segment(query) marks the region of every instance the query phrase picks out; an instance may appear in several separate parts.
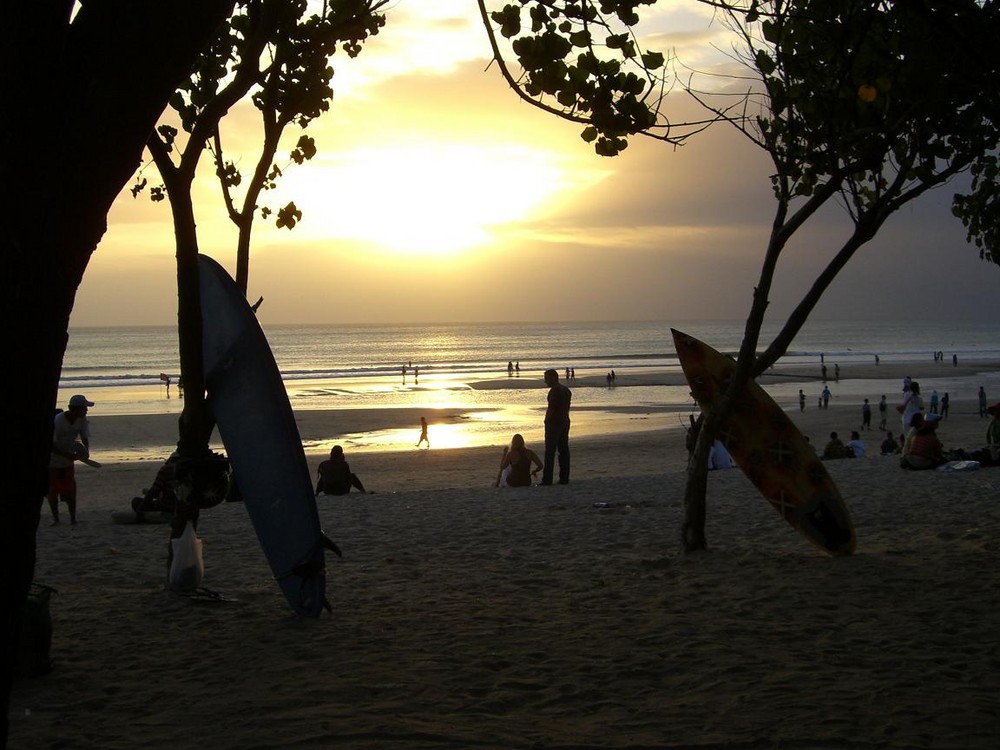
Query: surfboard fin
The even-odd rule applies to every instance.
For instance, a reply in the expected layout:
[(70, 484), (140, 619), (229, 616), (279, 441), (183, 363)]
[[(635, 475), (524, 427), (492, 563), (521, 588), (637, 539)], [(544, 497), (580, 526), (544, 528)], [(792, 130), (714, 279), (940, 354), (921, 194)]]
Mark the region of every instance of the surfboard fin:
[(335, 542), (334, 542), (328, 537), (323, 533), (321, 531), (321, 537), (324, 548), (331, 551), (339, 557), (342, 558), (343, 554)]

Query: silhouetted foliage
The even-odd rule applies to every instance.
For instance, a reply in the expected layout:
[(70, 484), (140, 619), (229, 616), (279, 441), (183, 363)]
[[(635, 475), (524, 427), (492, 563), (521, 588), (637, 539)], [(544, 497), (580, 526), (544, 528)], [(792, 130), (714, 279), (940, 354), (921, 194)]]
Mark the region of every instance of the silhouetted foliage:
[[(385, 17), (377, 12), (388, 0), (325, 0), (319, 9), (303, 0), (238, 0), (234, 13), (197, 62), (192, 74), (171, 97), (170, 104), (181, 130), (167, 122), (159, 125), (146, 144), (164, 184), (151, 189), (152, 200), (169, 199), (173, 213), (178, 269), (180, 358), (186, 397), (181, 448), (199, 452), (206, 448), (211, 421), (205, 410), (201, 352), (201, 316), (197, 277), (198, 240), (191, 189), (203, 151), (211, 149), (229, 216), (238, 228), (237, 281), (246, 294), (251, 231), (261, 191), (273, 188), (283, 170), (273, 161), (285, 128), (294, 123), (303, 128), (328, 109), (333, 95), (331, 56), (340, 49), (353, 58), (359, 53), (363, 42), (383, 26)], [(235, 191), (245, 180), (235, 161), (225, 159), (220, 125), (231, 109), (248, 95), (262, 117), (262, 148), (250, 175), (240, 208), (236, 204)], [(303, 134), (289, 154), (290, 161), (301, 164), (317, 153), (313, 139)], [(292, 229), (303, 215), (292, 201), (277, 210), (276, 227)], [(262, 217), (269, 218), (274, 210), (259, 206)]]
[[(719, 428), (745, 385), (783, 355), (827, 288), (854, 253), (874, 237), (889, 216), (909, 202), (967, 170), (973, 172), (972, 192), (955, 198), (954, 207), (984, 259), (998, 260), (998, 128), (1000, 8), (996, 2), (908, 0), (790, 0), (734, 2), (691, 0), (714, 10), (717, 21), (727, 23), (752, 82), (740, 96), (705, 93), (681, 81), (668, 69), (656, 78), (662, 59), (639, 51), (634, 31), (641, 7), (655, 4), (652, 0), (521, 0), (491, 13), (482, 0), (479, 6), (501, 70), (521, 97), (563, 118), (586, 124), (584, 140), (594, 140), (597, 154), (614, 155), (623, 150), (626, 136), (640, 133), (678, 144), (709, 122), (726, 120), (768, 153), (774, 165), (775, 216), (747, 321), (736, 373), (722, 401), (706, 416), (689, 469), (683, 545), (689, 550), (705, 548), (704, 511), (708, 453)], [(766, 350), (758, 354), (759, 337), (778, 260), (791, 237), (831, 200), (839, 200), (850, 215), (851, 231)], [(677, 88), (698, 100), (707, 111), (703, 121), (672, 126), (664, 110), (670, 99), (655, 94)], [(515, 72), (506, 61), (491, 24), (511, 41), (510, 50), (519, 67)], [(642, 74), (624, 72), (626, 64)]]
[(9, 363), (0, 376), (1, 391), (9, 396), (3, 421), (8, 464), (0, 502), (0, 649), (0, 747), (5, 747), (15, 642), (34, 572), (36, 531), (43, 497), (47, 488), (54, 411), (73, 301), (90, 259), (106, 229), (111, 205), (138, 165), (145, 140), (175, 87), (186, 76), (196, 56), (232, 9), (232, 0), (110, 0), (80, 3), (69, 0), (5, 2), (0, 33), (0, 91), (5, 108), (0, 123), (0, 183), (8, 219), (0, 239), (0, 297)]

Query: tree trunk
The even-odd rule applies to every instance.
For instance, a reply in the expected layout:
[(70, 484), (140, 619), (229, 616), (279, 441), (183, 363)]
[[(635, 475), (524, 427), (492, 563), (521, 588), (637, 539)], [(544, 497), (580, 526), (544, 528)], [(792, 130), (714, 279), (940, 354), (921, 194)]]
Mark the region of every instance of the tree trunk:
[[(0, 31), (0, 97), (8, 105), (0, 124), (0, 204), (6, 208), (6, 230), (0, 234), (0, 310), (7, 338), (8, 364), (0, 370), (0, 391), (9, 399), (3, 426), (7, 473), (0, 494), (0, 625), (4, 629), (0, 663), (0, 748), (6, 747), (8, 709), (14, 658), (25, 602), (34, 574), (35, 536), (48, 483), (48, 460), (61, 364), (67, 342), (69, 317), (84, 271), (106, 228), (106, 217), (112, 202), (138, 165), (145, 140), (179, 81), (187, 74), (198, 52), (231, 11), (233, 0), (179, 0), (167, 4), (154, 0), (111, 0), (84, 4), (70, 24), (71, 3), (22, 0), (5, 3)], [(137, 50), (142, 50), (142, 64), (137, 64)]]
[(184, 383), (185, 401), (179, 432), (178, 450), (181, 456), (189, 458), (200, 457), (208, 453), (210, 436), (215, 424), (207, 408), (202, 345), (202, 316), (199, 279), (197, 232), (189, 184), (171, 192), (171, 209), (173, 214), (176, 248), (178, 296), (178, 327), (181, 374)]
[(705, 532), (707, 513), (707, 492), (708, 460), (714, 437), (710, 432), (707, 419), (702, 417), (693, 452), (690, 457), (687, 469), (687, 479), (685, 487), (684, 506), (685, 513), (682, 528), (682, 542), (684, 553), (707, 550), (707, 540)]

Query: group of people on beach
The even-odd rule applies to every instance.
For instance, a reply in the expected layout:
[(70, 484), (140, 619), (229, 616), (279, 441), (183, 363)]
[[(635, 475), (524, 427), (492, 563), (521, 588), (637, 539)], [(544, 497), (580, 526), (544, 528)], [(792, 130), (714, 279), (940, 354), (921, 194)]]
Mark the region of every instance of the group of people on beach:
[[(932, 390), (928, 405), (924, 401), (919, 383), (907, 376), (903, 381), (902, 398), (895, 408), (900, 415), (902, 431), (897, 438), (893, 431), (887, 429), (887, 396), (882, 395), (878, 405), (880, 418), (879, 429), (885, 431), (885, 437), (880, 446), (880, 455), (900, 455), (901, 468), (918, 470), (935, 468), (950, 460), (974, 460), (983, 465), (996, 465), (1000, 458), (1000, 403), (988, 407), (984, 388), (980, 387), (978, 396), (980, 416), (990, 416), (986, 436), (986, 448), (970, 452), (962, 449), (946, 452), (936, 432), (939, 423), (947, 418), (950, 406), (950, 395), (947, 391), (939, 398), (937, 391)], [(851, 431), (851, 441), (845, 445), (834, 431), (822, 454), (822, 459), (838, 459), (865, 456), (866, 450), (859, 431)], [(862, 405), (862, 430), (871, 429), (872, 408), (867, 398)], [(800, 389), (800, 409), (804, 409), (804, 395)]]
[[(560, 382), (558, 373), (554, 368), (544, 372), (545, 383), (549, 386), (544, 424), (545, 448), (543, 461), (527, 446), (521, 433), (514, 435), (509, 446), (505, 447), (494, 485), (498, 487), (513, 487), (530, 486), (540, 470), (542, 475), (539, 485), (552, 485), (558, 468), (558, 484), (569, 484), (570, 470), (570, 453), (569, 446), (571, 390)], [(354, 488), (363, 494), (369, 494), (360, 479), (350, 470), (341, 445), (335, 445), (331, 450), (329, 458), (318, 465), (316, 495), (346, 495)], [(425, 417), (421, 417), (421, 432), (417, 447), (424, 443), (429, 447), (428, 426)]]
[[(544, 372), (545, 383), (549, 386), (544, 424), (544, 460), (528, 447), (522, 435), (515, 434), (503, 452), (494, 485), (509, 487), (530, 486), (541, 470), (540, 485), (569, 484), (570, 454), (569, 445), (571, 390), (561, 382), (555, 368)], [(937, 424), (948, 417), (951, 395), (946, 391), (941, 398), (933, 389), (926, 409), (918, 382), (906, 377), (903, 382), (903, 396), (896, 408), (904, 428), (898, 439), (887, 427), (888, 403), (884, 393), (877, 406), (880, 418), (878, 429), (886, 432), (880, 448), (881, 455), (900, 454), (902, 467), (913, 469), (934, 468), (946, 460), (945, 452), (936, 434)], [(71, 525), (76, 523), (77, 492), (74, 468), (76, 461), (89, 460), (90, 424), (87, 415), (94, 403), (80, 393), (71, 397), (66, 410), (58, 409), (54, 419), (48, 497), (53, 526), (60, 523), (60, 502), (66, 505)], [(341, 445), (334, 445), (328, 459), (319, 464), (315, 494), (344, 495), (355, 489), (364, 494), (368, 493), (360, 479), (351, 470)], [(138, 514), (151, 511), (171, 513), (177, 504), (174, 489), (175, 451), (164, 463), (151, 486), (133, 500), (133, 510)], [(958, 451), (958, 455), (970, 455), (988, 465), (1000, 462), (1000, 403), (989, 406), (984, 388), (980, 386), (977, 396), (980, 417), (989, 417), (986, 433), (986, 448), (973, 454)], [(868, 452), (858, 430), (853, 430), (846, 445), (834, 431), (822, 452), (822, 459), (864, 457)], [(710, 461), (710, 468), (727, 468), (733, 465), (722, 445)], [(871, 430), (872, 408), (867, 397), (862, 406), (861, 430)], [(426, 418), (421, 416), (421, 427), (417, 447), (430, 445)], [(825, 385), (819, 398), (820, 408), (828, 408), (831, 393)], [(806, 396), (800, 388), (798, 398), (800, 410), (804, 412)]]
[[(554, 368), (544, 372), (544, 381), (549, 387), (544, 424), (545, 447), (544, 462), (526, 446), (522, 435), (516, 433), (503, 453), (495, 484), (499, 486), (530, 486), (534, 477), (541, 471), (540, 485), (568, 484), (570, 476), (570, 453), (569, 446), (571, 390), (559, 381), (559, 374)], [(60, 502), (67, 506), (70, 523), (76, 525), (77, 491), (74, 466), (77, 461), (89, 460), (90, 424), (87, 415), (94, 403), (80, 393), (71, 397), (66, 410), (57, 410), (54, 418), (47, 498), (54, 525), (60, 524)], [(174, 451), (160, 468), (152, 485), (131, 501), (132, 510), (139, 519), (147, 512), (173, 513), (178, 506), (175, 490), (175, 477), (178, 454)], [(316, 495), (344, 495), (355, 489), (363, 494), (369, 494), (364, 485), (348, 464), (342, 446), (334, 445), (328, 458), (319, 465), (315, 490)], [(420, 417), (421, 429), (417, 447), (430, 445), (426, 417)]]

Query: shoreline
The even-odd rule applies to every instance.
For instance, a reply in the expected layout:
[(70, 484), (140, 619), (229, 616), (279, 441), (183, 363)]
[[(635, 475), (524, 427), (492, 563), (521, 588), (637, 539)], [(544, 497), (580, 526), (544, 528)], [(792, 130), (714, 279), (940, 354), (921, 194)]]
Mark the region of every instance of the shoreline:
[[(295, 414), (312, 474), (334, 443), (343, 445), (350, 464), (368, 488), (380, 493), (490, 486), (511, 433), (498, 433), (494, 442), (440, 448), (436, 444), (447, 419), (465, 423), (460, 409), (437, 414), (415, 409), (327, 411), (309, 410)], [(621, 430), (602, 432), (577, 430), (577, 413), (570, 437), (574, 480), (641, 476), (684, 471), (687, 458), (685, 446), (687, 412), (665, 412), (624, 415)], [(106, 465), (98, 471), (81, 465), (76, 473), (81, 482), (100, 482), (100, 477), (119, 470), (132, 474), (135, 494), (150, 482), (159, 465), (175, 447), (176, 423), (171, 414), (156, 417), (115, 415), (92, 419), (92, 456)], [(828, 409), (789, 410), (787, 414), (820, 452), (832, 430), (846, 440), (852, 430), (860, 429), (860, 406), (832, 402)], [(973, 400), (954, 402), (949, 419), (943, 421), (937, 432), (946, 448), (980, 449), (985, 443), (986, 419), (979, 418)], [(357, 448), (349, 433), (341, 431), (400, 431), (406, 442), (386, 448), (382, 443)], [(870, 454), (876, 454), (884, 434), (877, 429), (879, 417), (875, 408), (872, 430), (861, 432)], [(541, 456), (544, 450), (540, 412), (534, 428), (523, 433), (528, 446)], [(420, 414), (429, 414), (431, 449), (415, 448)], [(104, 461), (114, 444), (145, 452), (138, 458), (120, 461)], [(886, 427), (898, 436), (903, 427), (891, 401)]]
[[(472, 381), (464, 385), (484, 395), (482, 402), (463, 398), (464, 390), (434, 391), (432, 382), (422, 397), (427, 403), (392, 404), (392, 395), (384, 406), (370, 406), (342, 399), (332, 407), (314, 399), (290, 397), (307, 457), (324, 456), (335, 442), (342, 444), (349, 453), (407, 453), (416, 439), (420, 415), (428, 417), (434, 449), (482, 448), (499, 451), (514, 432), (520, 432), (531, 445), (541, 441), (545, 385), (540, 378), (509, 378), (504, 374), (493, 379)], [(682, 443), (688, 414), (698, 413), (681, 373), (656, 371), (619, 378), (616, 386), (608, 390), (604, 376), (582, 374), (568, 384), (578, 390), (573, 409), (573, 440), (600, 440), (634, 433), (648, 436), (662, 432)], [(878, 425), (877, 405), (880, 394), (888, 395), (890, 425), (894, 417), (904, 375), (924, 384), (925, 403), (936, 384), (943, 390), (961, 382), (960, 390), (952, 393), (951, 410), (955, 416), (977, 412), (976, 383), (985, 383), (992, 404), (1000, 395), (1000, 362), (993, 371), (980, 371), (979, 366), (930, 363), (922, 367), (892, 364), (842, 368), (840, 380), (827, 381), (834, 393), (830, 410), (855, 409), (859, 424), (862, 399), (868, 397), (873, 409), (873, 424)], [(149, 403), (170, 410), (152, 413), (102, 412), (101, 392), (86, 395), (98, 403), (91, 413), (94, 459), (107, 463), (161, 460), (171, 453), (177, 440), (177, 420), (184, 401), (176, 398)], [(797, 391), (800, 387), (809, 391), (805, 416), (815, 412), (821, 377), (810, 378), (803, 368), (773, 369), (757, 380), (795, 421), (799, 419)], [(503, 390), (526, 391), (513, 400), (504, 400)], [(223, 450), (216, 432), (212, 448)], [(822, 428), (817, 434), (824, 436), (830, 431)], [(811, 425), (804, 432), (817, 433)]]

